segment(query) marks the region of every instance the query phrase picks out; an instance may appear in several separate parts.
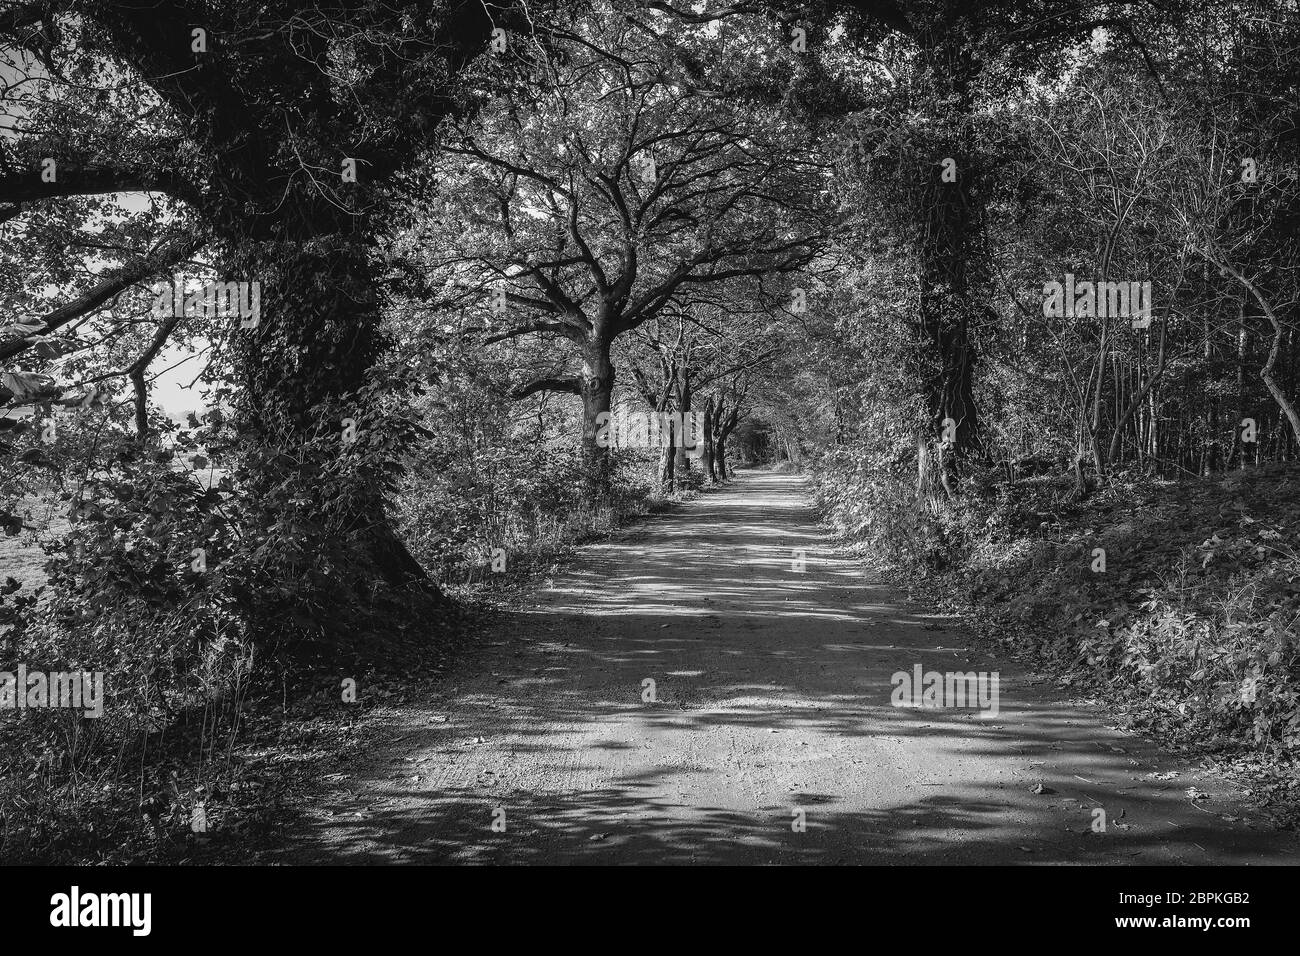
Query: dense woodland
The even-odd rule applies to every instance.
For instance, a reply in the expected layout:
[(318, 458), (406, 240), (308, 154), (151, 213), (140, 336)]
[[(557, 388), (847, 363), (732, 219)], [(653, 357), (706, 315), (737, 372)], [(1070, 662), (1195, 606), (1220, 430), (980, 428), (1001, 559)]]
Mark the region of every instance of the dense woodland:
[[(870, 564), (934, 602), (968, 612), (993, 640), (1100, 688), (1164, 738), (1285, 763), (1300, 745), (1300, 323), (1300, 12), (1294, 0), (862, 0), (655, 2), (0, 0), (0, 523), (29, 568), (0, 587), (0, 670), (20, 660), (110, 673), (110, 716), (27, 715), (22, 740), (0, 755), (0, 854), (57, 856), (89, 820), (135, 821), (166, 773), (220, 779), (251, 699), (337, 687), (337, 679), (448, 644), (481, 594), (585, 539), (759, 463), (809, 473), (825, 518)], [(670, 447), (606, 440), (601, 426), (628, 411), (667, 417)], [(203, 284), (257, 283), (258, 309), (222, 309)], [(166, 376), (194, 383), (191, 415), (168, 414), (155, 391)], [(1149, 310), (1130, 316), (1111, 286), (1150, 289)], [(173, 309), (176, 284), (197, 297)]]

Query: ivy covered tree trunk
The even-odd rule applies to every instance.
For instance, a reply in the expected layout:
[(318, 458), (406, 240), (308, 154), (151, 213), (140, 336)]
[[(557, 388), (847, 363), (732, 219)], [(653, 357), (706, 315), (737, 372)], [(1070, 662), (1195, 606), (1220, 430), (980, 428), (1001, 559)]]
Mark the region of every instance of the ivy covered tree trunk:
[(927, 419), (923, 437), (935, 450), (918, 458), (918, 468), (936, 470), (933, 476), (921, 475), (921, 487), (941, 486), (951, 496), (963, 461), (980, 451), (979, 425), (974, 394), (976, 354), (969, 330), (980, 308), (971, 291), (970, 270), (974, 244), (975, 210), (973, 154), (969, 125), (973, 109), (971, 86), (977, 70), (968, 50), (941, 41), (926, 53), (920, 84), (942, 119), (935, 127), (946, 131), (928, 143), (929, 161), (917, 208), (919, 229), (919, 326), (928, 351), (924, 379)]
[(393, 530), (385, 512), (385, 492), (400, 437), (376, 416), (372, 375), (385, 344), (380, 333), (380, 299), (368, 244), (353, 229), (329, 234), (327, 222), (310, 226), (304, 215), (296, 219), (310, 232), (295, 241), (237, 240), (231, 244), (232, 275), (262, 283), (261, 315), (256, 327), (236, 332), (235, 369), (239, 389), (235, 422), (247, 460), (246, 480), (251, 498), (284, 507), (276, 489), (292, 487), (305, 537), (317, 530), (322, 540), (313, 546), (334, 551), (339, 562), (367, 564), (390, 586), (433, 594), (436, 588)]
[[(394, 589), (434, 596), (438, 589), (393, 530), (385, 509), (395, 464), (405, 448), (392, 420), (380, 418), (376, 399), (388, 389), (372, 378), (386, 346), (380, 331), (382, 298), (374, 266), (373, 189), (360, 185), (352, 196), (340, 191), (347, 204), (313, 189), (296, 189), (275, 175), (261, 200), (262, 216), (224, 218), (224, 269), (229, 280), (260, 283), (262, 312), (253, 328), (233, 330), (236, 395), (235, 407), (244, 482), (251, 501), (266, 504), (273, 525), (293, 520), (295, 536), (309, 552), (299, 559), (337, 581), (321, 581), (324, 590), (336, 596), (355, 586), (361, 594), (374, 594), (367, 582), (374, 575)], [(226, 184), (230, 194), (248, 193), (248, 180), (237, 167)]]
[[(380, 421), (373, 396), (394, 394), (399, 383), (374, 381), (385, 346), (380, 334), (381, 296), (372, 259), (377, 229), (387, 221), (392, 178), (418, 158), (439, 121), (464, 105), (455, 88), (458, 72), (484, 51), (494, 22), (480, 3), (456, 0), (428, 8), (358, 5), (353, 30), (344, 49), (317, 4), (229, 1), (221, 5), (175, 0), (130, 4), (87, 1), (80, 7), (103, 31), (109, 48), (143, 77), (176, 116), (186, 144), (168, 172), (213, 238), (223, 280), (261, 284), (261, 313), (253, 327), (215, 330), (214, 341), (229, 341), (234, 367), (233, 449), (251, 523), (244, 540), (262, 540), (257, 559), (283, 584), (252, 590), (254, 603), (269, 590), (283, 590), (294, 619), (319, 625), (328, 605), (360, 607), (374, 594), (373, 581), (434, 595), (436, 589), (387, 522), (384, 497), (405, 449), (399, 423)], [(354, 71), (344, 79), (328, 66), (342, 52)]]

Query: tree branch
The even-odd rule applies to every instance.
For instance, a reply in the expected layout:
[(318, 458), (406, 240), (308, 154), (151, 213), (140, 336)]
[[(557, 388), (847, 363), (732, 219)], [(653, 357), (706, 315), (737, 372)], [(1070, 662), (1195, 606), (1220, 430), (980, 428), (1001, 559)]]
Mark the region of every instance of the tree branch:
[(581, 394), (579, 378), (572, 378), (545, 378), (536, 380), (513, 391), (510, 396), (515, 399), (520, 399), (542, 391), (549, 391), (575, 394)]

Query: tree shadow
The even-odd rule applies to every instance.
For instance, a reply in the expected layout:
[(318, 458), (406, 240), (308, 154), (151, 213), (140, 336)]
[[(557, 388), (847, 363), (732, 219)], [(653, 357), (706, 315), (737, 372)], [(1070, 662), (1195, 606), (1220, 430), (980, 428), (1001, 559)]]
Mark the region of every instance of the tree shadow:
[[(1300, 861), (1294, 838), (1250, 821), (1224, 787), (1162, 757), (1150, 744), (1105, 727), (1099, 715), (972, 648), (934, 616), (909, 608), (850, 562), (836, 558), (803, 505), (799, 478), (751, 472), (736, 484), (622, 537), (583, 549), (575, 565), (540, 596), (535, 607), (503, 617), (474, 658), (463, 661), (419, 706), (390, 712), (372, 732), (379, 743), (368, 762), (271, 856), (287, 862), (684, 863), (1251, 863)], [(922, 670), (1000, 672), (999, 714), (892, 706), (893, 674)], [(1194, 781), (1211, 799), (1190, 799), (1185, 791)], [(1158, 778), (1165, 765), (1179, 766), (1179, 777)]]

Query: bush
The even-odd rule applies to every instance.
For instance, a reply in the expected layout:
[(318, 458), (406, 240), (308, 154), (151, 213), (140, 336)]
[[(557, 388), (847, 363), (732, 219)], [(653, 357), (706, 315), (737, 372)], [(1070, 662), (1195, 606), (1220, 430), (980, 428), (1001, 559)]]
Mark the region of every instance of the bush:
[(92, 719), (66, 710), (31, 711), (0, 725), (0, 808), (6, 856), (47, 860), (71, 853), (76, 860), (136, 851), (123, 849), (138, 838), (141, 809), (158, 835), (189, 836), (190, 812), (202, 800), (218, 815), (214, 795), (229, 792), (241, 770), (230, 758), (250, 696), (314, 684), (318, 670), (360, 672), (357, 662), (429, 645), (440, 606), (422, 594), (394, 589), (359, 556), (371, 541), (369, 521), (344, 509), (359, 488), (382, 494), (394, 485), (410, 422), (361, 397), (355, 441), (340, 442), (338, 410), (321, 409), (320, 428), (287, 457), (271, 435), (246, 443), (218, 477), (202, 449), (220, 446), (227, 428), (220, 413), (146, 446), (124, 433), (99, 445), (79, 484), (60, 493), (70, 522), (68, 532), (46, 543), (45, 584), (33, 594), (11, 584), (0, 597), (0, 670), (103, 672), (104, 716)]
[[(862, 545), (875, 566), (932, 599), (968, 613), (983, 633), (1076, 681), (1090, 684), (1129, 709), (1136, 724), (1171, 740), (1209, 749), (1253, 750), (1278, 755), (1300, 753), (1300, 604), (1300, 466), (1269, 466), (1206, 480), (1171, 482), (1129, 475), (1115, 477), (1081, 502), (1071, 477), (1044, 475), (1009, 481), (976, 472), (961, 486), (962, 495), (936, 513), (917, 508), (911, 477), (903, 467), (838, 448), (820, 460), (813, 474), (821, 508), (828, 523), (845, 538)], [(1100, 550), (1105, 552), (1105, 571), (1095, 570)]]
[(446, 584), (486, 578), (495, 548), (506, 551), (508, 568), (524, 559), (539, 557), (591, 534), (616, 528), (626, 516), (643, 511), (653, 490), (638, 454), (614, 454), (610, 497), (594, 503), (586, 496), (581, 455), (575, 447), (549, 447), (538, 443), (520, 447), (466, 446), (450, 449), (426, 448), (398, 496), (397, 518), (400, 531), (417, 558)]

